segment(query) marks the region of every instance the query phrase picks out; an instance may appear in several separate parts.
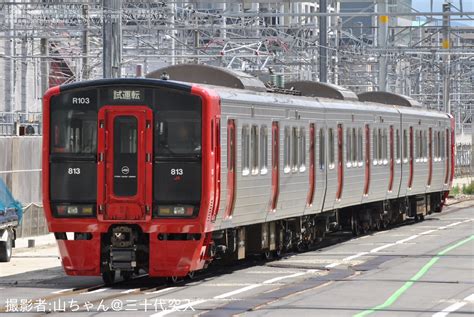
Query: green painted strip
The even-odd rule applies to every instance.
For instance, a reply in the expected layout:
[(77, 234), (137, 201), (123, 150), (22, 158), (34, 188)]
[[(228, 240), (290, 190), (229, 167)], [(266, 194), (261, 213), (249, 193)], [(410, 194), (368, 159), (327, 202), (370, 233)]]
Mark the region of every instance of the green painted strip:
[(473, 235), (452, 245), (446, 248), (441, 251), (420, 269), (416, 274), (394, 293), (382, 304), (361, 312), (353, 316), (356, 317), (363, 317), (368, 315), (376, 311), (384, 309), (390, 306), (404, 293), (418, 280), (424, 275), (425, 275), (430, 268), (444, 255), (448, 252), (474, 239), (474, 235)]

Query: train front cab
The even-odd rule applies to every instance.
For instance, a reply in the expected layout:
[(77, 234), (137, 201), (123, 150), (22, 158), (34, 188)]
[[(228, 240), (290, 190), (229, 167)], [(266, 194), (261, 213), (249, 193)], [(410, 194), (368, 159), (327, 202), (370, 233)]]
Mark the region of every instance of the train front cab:
[[(55, 233), (65, 272), (70, 275), (103, 275), (105, 281), (112, 281), (116, 270), (126, 277), (142, 268), (152, 276), (181, 276), (204, 267), (208, 258), (210, 240), (206, 232), (210, 232), (211, 220), (217, 210), (218, 180), (218, 128), (219, 104), (218, 97), (203, 89), (189, 86), (182, 91), (172, 88), (133, 86), (123, 80), (77, 84), (49, 89), (44, 98), (43, 189), (45, 213), (50, 231)], [(128, 89), (142, 95), (138, 100), (113, 100), (113, 95)], [(188, 106), (202, 111), (180, 111), (180, 102), (192, 95), (198, 102)], [(186, 144), (178, 144), (177, 139), (185, 140)], [(149, 86), (151, 81), (143, 80)]]

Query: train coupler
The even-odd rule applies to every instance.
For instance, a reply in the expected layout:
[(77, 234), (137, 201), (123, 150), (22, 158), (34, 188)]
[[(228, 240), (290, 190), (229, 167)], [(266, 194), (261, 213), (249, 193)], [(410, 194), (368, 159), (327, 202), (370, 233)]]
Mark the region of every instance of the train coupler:
[(133, 271), (137, 266), (136, 255), (136, 246), (129, 248), (120, 248), (112, 247), (110, 250), (110, 261), (109, 265), (111, 270), (129, 271)]

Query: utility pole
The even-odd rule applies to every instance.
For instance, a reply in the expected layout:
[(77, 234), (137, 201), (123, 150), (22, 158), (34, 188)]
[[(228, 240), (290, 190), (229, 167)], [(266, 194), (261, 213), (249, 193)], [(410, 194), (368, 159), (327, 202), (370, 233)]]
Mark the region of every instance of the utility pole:
[[(387, 50), (386, 52), (388, 37), (388, 29), (389, 19), (388, 15), (381, 15), (378, 17), (377, 40), (377, 44), (380, 49), (379, 64), (378, 81), (378, 85), (379, 91), (387, 91)], [(386, 14), (388, 11), (387, 0), (377, 0), (377, 12), (379, 13)]]
[(122, 43), (121, 22), (121, 0), (103, 0), (103, 78), (117, 78), (121, 76)]
[(49, 87), (49, 70), (48, 57), (49, 53), (48, 46), (48, 39), (46, 38), (41, 38), (40, 41), (40, 45), (41, 63), (40, 67), (41, 79), (41, 89), (43, 95)]
[(6, 20), (5, 23), (6, 27), (5, 36), (5, 47), (4, 52), (5, 52), (4, 75), (4, 88), (5, 92), (4, 97), (4, 112), (11, 112), (13, 108), (13, 98), (14, 94), (13, 91), (14, 87), (13, 74), (13, 51), (14, 39), (12, 30), (13, 26), (12, 19), (13, 21), (11, 6), (6, 5), (3, 9), (5, 10), (5, 16)]
[[(322, 82), (327, 82), (327, 23), (327, 17), (322, 14), (319, 18), (319, 59), (319, 74), (320, 72), (319, 81)], [(319, 5), (319, 10), (321, 14), (327, 13), (327, 0), (320, 0)]]
[(28, 65), (26, 55), (27, 57), (27, 39), (26, 35), (24, 35), (21, 40), (21, 53), (22, 57), (21, 64), (21, 74), (20, 83), (21, 93), (20, 97), (21, 97), (20, 101), (21, 105), (21, 112), (27, 112), (27, 75)]
[(88, 61), (89, 47), (89, 7), (88, 3), (86, 3), (82, 5), (82, 16), (84, 29), (82, 33), (82, 53), (84, 57), (82, 59), (82, 80), (84, 80), (89, 79), (90, 73)]
[(450, 10), (451, 5), (450, 0), (445, 0), (445, 3), (443, 3), (443, 32), (442, 47), (446, 54), (443, 54), (443, 103), (444, 109), (447, 113), (451, 113), (450, 94), (450, 53), (449, 55), (451, 45), (450, 40)]

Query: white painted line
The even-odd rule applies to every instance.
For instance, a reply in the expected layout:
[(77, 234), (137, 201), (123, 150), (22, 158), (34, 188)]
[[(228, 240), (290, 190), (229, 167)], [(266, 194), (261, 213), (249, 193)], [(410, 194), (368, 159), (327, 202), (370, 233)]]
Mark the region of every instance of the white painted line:
[(335, 262), (330, 264), (329, 264), (324, 267), (327, 268), (332, 268), (337, 266), (341, 264), (342, 263)]
[(214, 299), (220, 299), (230, 297), (237, 294), (253, 289), (258, 287), (262, 285), (263, 284), (252, 284), (245, 287), (229, 292), (219, 295), (215, 296)]
[(381, 250), (385, 249), (394, 245), (396, 244), (394, 243), (388, 243), (390, 244), (383, 245), (379, 247), (375, 248), (371, 250), (370, 249), (370, 253), (375, 253), (380, 251)]
[(87, 294), (91, 294), (103, 292), (110, 289), (111, 288), (100, 288), (98, 289), (93, 291), (87, 292), (80, 293), (82, 294), (80, 295)]
[(172, 290), (176, 288), (177, 287), (170, 287), (162, 289), (156, 291), (150, 292), (146, 292), (144, 293), (148, 295), (153, 294), (157, 294)]
[(444, 317), (448, 315), (450, 313), (454, 312), (458, 310), (470, 302), (474, 302), (474, 293), (466, 297), (461, 301), (459, 301), (445, 308), (441, 311), (432, 315), (434, 317)]
[[(295, 273), (290, 275), (283, 276), (270, 279), (258, 284), (251, 284), (233, 291), (218, 295), (213, 297), (213, 299), (225, 299), (233, 296), (250, 290), (265, 285), (269, 285), (276, 281), (278, 281), (289, 278), (296, 277), (309, 273), (313, 273), (319, 270), (307, 270), (309, 271)], [(173, 310), (169, 310), (160, 312), (149, 316), (152, 317), (160, 317), (165, 316), (176, 311), (181, 311), (189, 309), (190, 311), (195, 309), (192, 307), (208, 301), (210, 299), (202, 299), (196, 301), (184, 304), (179, 306), (173, 307)], [(169, 290), (172, 288), (168, 288), (159, 291)], [(158, 291), (156, 292), (152, 292), (156, 294)]]
[[(424, 232), (410, 236), (406, 238), (399, 240), (394, 243), (390, 243), (377, 247), (373, 249), (368, 252), (361, 252), (357, 254), (350, 256), (347, 257), (343, 259), (339, 262), (336, 262), (326, 265), (325, 268), (333, 268), (343, 263), (354, 259), (370, 253), (376, 253), (380, 251), (390, 247), (398, 244), (402, 244), (415, 239), (421, 236), (421, 235), (425, 235), (430, 233), (435, 232), (438, 230), (443, 230), (453, 226), (459, 225), (460, 224), (464, 222), (456, 222), (445, 226), (439, 227), (436, 229), (424, 231)], [(469, 219), (468, 221), (474, 220), (474, 219)]]
[(440, 312), (436, 313), (431, 316), (436, 317), (442, 317), (446, 316), (450, 313), (455, 311), (461, 308), (467, 304), (466, 302), (457, 302), (447, 307)]
[(124, 291), (121, 292), (121, 294), (127, 294), (135, 292), (141, 290), (138, 288), (134, 288), (136, 289), (131, 289)]
[(295, 273), (291, 275), (284, 276), (278, 277), (264, 281), (263, 284), (270, 284), (284, 279), (296, 277), (301, 276), (306, 274), (308, 272), (298, 272), (300, 273)]
[(424, 235), (429, 234), (437, 231), (435, 230), (427, 230), (429, 231), (425, 231), (418, 234), (420, 235)]
[(181, 305), (177, 306), (174, 306), (172, 309), (168, 310), (161, 311), (161, 312), (150, 315), (150, 317), (160, 317), (165, 316), (174, 312), (194, 311), (194, 306), (195, 306), (208, 301), (209, 300), (204, 299), (202, 300), (198, 300)]
[(446, 225), (446, 227), (450, 227), (458, 225), (462, 223), (463, 222), (454, 222), (456, 223), (452, 223), (448, 225)]
[(72, 288), (68, 288), (70, 289), (65, 289), (57, 291), (52, 292), (52, 294), (59, 294), (75, 290)]
[(464, 297), (464, 301), (470, 302), (474, 302), (474, 293), (470, 295), (465, 298)]
[(370, 252), (360, 252), (360, 253), (347, 257), (342, 260), (344, 262), (350, 261), (357, 258), (365, 255), (369, 253)]
[(401, 240), (396, 241), (395, 243), (398, 244), (402, 244), (411, 240), (415, 239), (419, 237), (418, 233), (417, 235), (414, 235)]

